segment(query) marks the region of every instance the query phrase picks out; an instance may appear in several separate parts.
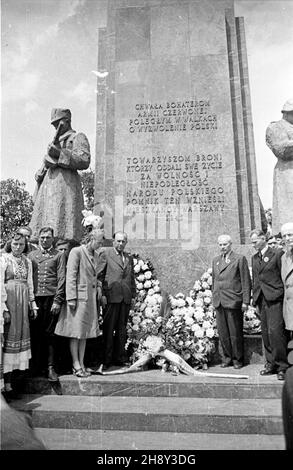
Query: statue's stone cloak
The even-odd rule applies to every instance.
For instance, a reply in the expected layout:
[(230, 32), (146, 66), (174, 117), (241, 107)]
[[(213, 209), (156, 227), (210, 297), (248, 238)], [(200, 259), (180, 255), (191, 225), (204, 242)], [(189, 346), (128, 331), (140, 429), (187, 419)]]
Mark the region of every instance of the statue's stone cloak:
[(282, 225), (288, 222), (293, 222), (293, 125), (284, 119), (279, 121), (270, 123), (266, 132), (266, 143), (278, 159), (277, 163), (274, 170), (273, 191), (273, 209), (272, 216), (273, 232), (274, 234), (279, 233)]
[(80, 241), (83, 231), (81, 223), (82, 219), (82, 214), (81, 212), (84, 208), (84, 203), (80, 177), (77, 170), (84, 170), (88, 168), (90, 163), (90, 148), (88, 140), (85, 134), (71, 130), (60, 137), (61, 151), (57, 164), (49, 155), (45, 155), (43, 167), (36, 173), (37, 186), (34, 197), (34, 206), (32, 218), (30, 224), (34, 237), (38, 236), (39, 231), (42, 227), (47, 226), (53, 227), (55, 236), (59, 238)]

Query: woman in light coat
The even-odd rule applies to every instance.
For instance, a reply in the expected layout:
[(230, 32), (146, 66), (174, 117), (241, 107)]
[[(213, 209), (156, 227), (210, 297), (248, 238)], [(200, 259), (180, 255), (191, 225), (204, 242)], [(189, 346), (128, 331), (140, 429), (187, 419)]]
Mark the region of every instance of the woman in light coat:
[(285, 246), (285, 252), (281, 258), (282, 266), (281, 272), (282, 278), (284, 285), (284, 292), (283, 313), (285, 324), (286, 329), (290, 331), (291, 339), (293, 335), (293, 222), (284, 224), (281, 228), (281, 232), (282, 236)]
[(91, 374), (86, 370), (84, 364), (84, 359), (86, 343), (86, 339), (98, 337), (101, 333), (98, 321), (98, 313), (97, 302), (101, 297), (101, 287), (98, 288), (96, 271), (97, 265), (97, 254), (95, 251), (102, 245), (104, 234), (102, 230), (98, 229), (94, 229), (88, 234), (84, 238), (81, 246), (73, 248), (69, 255), (67, 267), (66, 282), (66, 303), (63, 307), (55, 330), (55, 334), (70, 338), (70, 350), (72, 358), (73, 368), (73, 374), (79, 377), (86, 377)]

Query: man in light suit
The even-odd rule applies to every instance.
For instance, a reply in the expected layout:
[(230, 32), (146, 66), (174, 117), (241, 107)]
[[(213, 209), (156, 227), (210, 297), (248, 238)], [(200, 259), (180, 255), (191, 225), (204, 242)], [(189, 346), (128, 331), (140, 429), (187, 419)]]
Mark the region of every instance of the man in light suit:
[(253, 298), (253, 305), (256, 306), (260, 313), (262, 337), (265, 351), (266, 364), (264, 369), (260, 371), (260, 375), (266, 375), (277, 374), (278, 380), (284, 380), (285, 376), (285, 372), (288, 366), (286, 354), (287, 341), (285, 331), (282, 308), (283, 304), (284, 290), (281, 274), (281, 259), (284, 251), (274, 249), (268, 246), (265, 234), (260, 230), (253, 230), (250, 235), (251, 242), (257, 252), (252, 258)]
[(251, 290), (251, 280), (247, 261), (245, 257), (232, 251), (232, 241), (230, 235), (222, 235), (218, 237), (218, 243), (221, 254), (213, 259), (212, 266), (212, 275), (213, 283), (212, 287), (213, 295), (213, 304), (216, 310), (216, 322), (223, 355), (222, 362), (222, 367), (227, 367), (233, 364), (235, 369), (240, 369), (243, 365), (244, 357), (243, 324), (243, 314), (247, 309), (250, 302)]
[(283, 240), (285, 247), (285, 252), (282, 257), (281, 262), (282, 265), (281, 270), (281, 274), (284, 285), (284, 292), (283, 315), (285, 323), (285, 327), (288, 331), (291, 339), (293, 339), (293, 222), (289, 222), (282, 225), (281, 232)]
[(103, 248), (99, 252), (97, 277), (102, 284), (103, 293), (107, 300), (103, 322), (104, 354), (104, 369), (106, 369), (113, 363), (120, 365), (124, 365), (127, 361), (125, 346), (127, 337), (126, 328), (130, 309), (136, 295), (136, 288), (134, 275), (133, 262), (132, 256), (124, 251), (127, 243), (127, 234), (123, 232), (116, 232), (113, 236), (113, 247)]

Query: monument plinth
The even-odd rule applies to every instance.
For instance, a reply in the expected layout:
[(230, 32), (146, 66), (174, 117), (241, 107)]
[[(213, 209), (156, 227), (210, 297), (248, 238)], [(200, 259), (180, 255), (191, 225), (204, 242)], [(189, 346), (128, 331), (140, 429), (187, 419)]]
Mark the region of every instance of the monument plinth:
[(129, 234), (129, 249), (151, 259), (158, 273), (162, 286), (172, 293), (191, 288), (195, 279), (210, 265), (211, 258), (215, 255), (217, 238), (220, 233), (229, 233), (238, 249), (244, 250), (251, 229), (260, 226), (260, 211), (257, 185), (243, 19), (235, 18), (233, 1), (155, 0), (109, 0), (107, 29), (100, 30), (98, 67), (100, 72), (97, 88), (97, 136), (95, 213), (104, 213), (106, 236), (111, 239), (112, 232), (123, 229)]

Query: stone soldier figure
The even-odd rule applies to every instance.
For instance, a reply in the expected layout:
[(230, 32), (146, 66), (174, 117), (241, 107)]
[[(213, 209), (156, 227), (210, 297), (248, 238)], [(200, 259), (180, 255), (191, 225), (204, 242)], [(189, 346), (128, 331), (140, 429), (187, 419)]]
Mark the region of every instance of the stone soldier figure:
[(77, 170), (84, 170), (88, 168), (90, 163), (90, 147), (87, 137), (82, 133), (76, 133), (71, 127), (71, 113), (69, 109), (53, 108), (51, 115), (51, 124), (56, 128), (56, 133), (52, 143), (48, 147), (47, 155), (44, 158), (44, 162), (42, 168), (37, 172), (35, 177), (38, 185), (35, 192), (34, 199), (34, 208), (30, 226), (33, 232), (33, 236), (38, 236), (40, 229), (44, 226), (49, 226), (53, 228), (55, 236), (62, 239), (80, 241), (83, 233), (83, 229), (81, 224), (82, 218), (82, 211), (84, 207), (84, 203), (80, 177)]
[(293, 219), (293, 98), (285, 103), (281, 111), (283, 115), (282, 119), (276, 122), (271, 122), (266, 131), (266, 143), (278, 159), (274, 172), (273, 201), (273, 233), (278, 233), (283, 224)]

